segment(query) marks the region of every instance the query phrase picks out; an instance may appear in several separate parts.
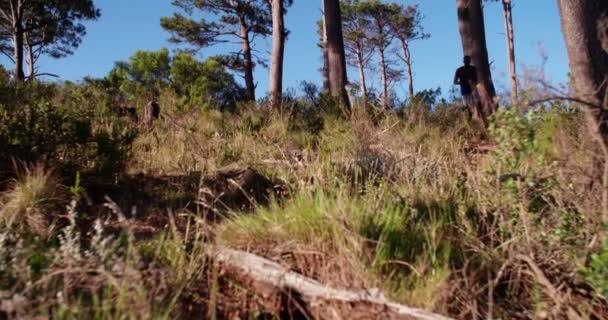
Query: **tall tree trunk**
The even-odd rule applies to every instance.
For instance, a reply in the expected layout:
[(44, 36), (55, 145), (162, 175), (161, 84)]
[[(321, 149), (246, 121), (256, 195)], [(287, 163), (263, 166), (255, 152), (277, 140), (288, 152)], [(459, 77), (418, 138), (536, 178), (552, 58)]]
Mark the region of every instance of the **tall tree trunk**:
[(385, 57), (385, 53), (383, 48), (379, 48), (378, 53), (379, 53), (380, 61), (381, 75), (382, 95), (382, 99), (383, 107), (386, 109), (390, 108), (389, 107), (388, 87), (387, 70)]
[(387, 65), (385, 57), (385, 51), (386, 47), (384, 45), (383, 41), (385, 40), (385, 36), (383, 32), (383, 26), (381, 22), (376, 18), (376, 25), (378, 33), (378, 38), (382, 40), (380, 42), (378, 45), (378, 52), (380, 59), (381, 76), (382, 96), (382, 103), (384, 108), (387, 109), (389, 108), (388, 88), (387, 69)]
[(456, 0), (459, 25), (459, 29), (461, 37), (464, 54), (470, 56), (477, 71), (478, 85), (477, 87), (482, 106), (478, 106), (477, 112), (486, 116), (494, 112), (496, 108), (493, 100), (496, 95), (495, 89), (492, 80), (486, 43), (483, 10), (481, 0)]
[(502, 0), (505, 26), (505, 31), (507, 43), (508, 53), (508, 59), (510, 76), (511, 92), (511, 101), (514, 106), (518, 103), (518, 97), (517, 76), (515, 54), (514, 36), (514, 32), (512, 14), (512, 0)]
[(25, 40), (25, 48), (27, 52), (27, 56), (28, 74), (28, 80), (33, 80), (35, 76), (35, 62), (33, 50), (32, 46), (29, 40)]
[(243, 62), (244, 66), (244, 76), (246, 88), (246, 97), (248, 101), (255, 101), (255, 86), (253, 74), (253, 65), (252, 54), (249, 36), (249, 29), (243, 17), (240, 20), (241, 29), (242, 47), (244, 57)]
[(602, 17), (608, 18), (608, 0), (557, 0), (560, 12), (562, 29), (568, 52), (570, 69), (572, 74), (574, 90), (577, 98), (585, 102), (584, 109), (588, 128), (592, 137), (600, 146), (604, 156), (605, 164), (603, 182), (604, 186), (603, 201), (604, 221), (608, 223), (608, 54), (602, 46), (599, 30)]
[(323, 35), (322, 45), (323, 55), (323, 71), (322, 69), (323, 77), (323, 91), (325, 92), (329, 92), (330, 90), (329, 66), (329, 56), (327, 42), (327, 30), (326, 26), (325, 19), (323, 19), (323, 31), (322, 29)]
[(327, 38), (328, 62), (330, 85), (330, 91), (333, 96), (339, 99), (346, 109), (350, 109), (350, 104), (346, 90), (347, 77), (345, 53), (341, 19), (340, 4), (340, 0), (323, 0), (324, 10), (324, 16)]
[(360, 89), (365, 102), (367, 105), (368, 96), (364, 66), (363, 56), (362, 49), (360, 44), (357, 44), (357, 61), (359, 70), (360, 84)]
[[(578, 97), (596, 106), (599, 111), (608, 108), (607, 94), (608, 86), (607, 82), (608, 70), (608, 54), (602, 47), (602, 41), (598, 32), (599, 23), (602, 15), (608, 15), (608, 2), (603, 0), (558, 0), (561, 19), (562, 29), (568, 52), (571, 70), (574, 82), (574, 88)], [(607, 137), (608, 131), (605, 131)]]
[(412, 66), (411, 55), (408, 42), (405, 40), (401, 40), (404, 59), (405, 64), (408, 77), (408, 92), (411, 99), (414, 95), (414, 88), (413, 75)]
[(283, 65), (284, 56), (285, 38), (284, 15), (283, 0), (272, 0), (273, 39), (272, 55), (272, 59), (270, 73), (270, 89), (269, 87), (270, 103), (273, 109), (279, 108), (281, 104), (282, 100)]
[(24, 61), (24, 32), (19, 17), (14, 17), (15, 21), (13, 26), (14, 30), (13, 38), (14, 52), (14, 56), (15, 66), (14, 73), (16, 80), (21, 82), (25, 80), (25, 77), (23, 69)]

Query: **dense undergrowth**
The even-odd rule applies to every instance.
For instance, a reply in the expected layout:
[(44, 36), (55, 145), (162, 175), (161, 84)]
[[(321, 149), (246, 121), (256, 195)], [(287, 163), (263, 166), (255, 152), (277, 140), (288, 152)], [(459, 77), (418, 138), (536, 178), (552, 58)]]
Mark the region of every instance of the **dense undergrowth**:
[[(296, 271), (330, 285), (345, 288), (377, 288), (396, 301), (461, 318), (607, 318), (608, 270), (606, 226), (602, 225), (601, 176), (603, 162), (587, 136), (581, 114), (567, 105), (557, 104), (531, 109), (501, 107), (487, 133), (477, 128), (455, 102), (404, 108), (398, 112), (371, 112), (356, 104), (348, 118), (332, 109), (331, 101), (315, 96), (286, 98), (284, 111), (269, 111), (263, 106), (239, 105), (236, 112), (222, 112), (212, 107), (183, 109), (177, 106), (174, 91), (161, 93), (162, 117), (150, 128), (113, 113), (111, 92), (100, 90), (95, 83), (71, 84), (32, 84), (22, 86), (4, 85), (0, 103), (0, 134), (3, 192), (0, 207), (0, 317), (117, 318), (273, 317), (244, 287), (223, 276), (219, 267), (205, 257), (206, 246), (217, 244), (249, 251), (275, 260)], [(249, 166), (288, 185), (288, 196), (247, 212), (211, 210), (203, 201), (203, 178), (232, 163)]]

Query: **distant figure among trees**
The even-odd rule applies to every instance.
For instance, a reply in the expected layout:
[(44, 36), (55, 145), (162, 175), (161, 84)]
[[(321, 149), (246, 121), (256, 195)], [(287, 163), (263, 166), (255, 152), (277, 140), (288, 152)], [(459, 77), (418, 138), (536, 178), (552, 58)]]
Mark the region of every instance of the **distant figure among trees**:
[(156, 100), (157, 99), (154, 99), (147, 104), (144, 109), (144, 123), (147, 127), (148, 126), (152, 124), (154, 120), (158, 119), (160, 115), (160, 106)]
[(470, 111), (472, 107), (473, 109), (476, 102), (476, 90), (475, 90), (477, 82), (477, 71), (475, 67), (471, 63), (471, 56), (465, 56), (463, 60), (464, 65), (457, 69), (454, 78), (454, 85), (460, 85), (461, 91), (462, 96), (465, 107)]
[(138, 118), (136, 108), (127, 106), (122, 106), (118, 108), (118, 116), (123, 117), (128, 117), (131, 121), (136, 122), (137, 122)]

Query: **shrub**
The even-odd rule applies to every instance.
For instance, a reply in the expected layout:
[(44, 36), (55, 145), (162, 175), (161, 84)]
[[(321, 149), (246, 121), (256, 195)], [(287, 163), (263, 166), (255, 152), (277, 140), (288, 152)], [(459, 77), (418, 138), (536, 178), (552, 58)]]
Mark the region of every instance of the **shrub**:
[[(552, 163), (546, 161), (546, 154), (542, 152), (542, 144), (538, 137), (539, 128), (545, 121), (545, 114), (538, 111), (532, 111), (521, 117), (515, 108), (509, 109), (500, 109), (496, 114), (490, 128), (490, 135), (496, 144), (486, 161), (486, 175), (487, 190), (494, 190), (487, 193), (488, 199), (492, 202), (493, 210), (508, 212), (512, 214), (519, 213), (523, 220), (527, 219), (527, 212), (540, 213), (547, 209), (548, 195), (554, 184), (554, 177), (551, 169)], [(529, 228), (529, 221), (521, 221), (525, 228)]]
[(601, 251), (591, 256), (591, 258), (588, 266), (582, 269), (582, 273), (590, 284), (595, 288), (598, 293), (604, 296), (604, 298), (608, 297), (608, 241), (606, 241), (601, 249)]
[(2, 206), (0, 209), (0, 222), (9, 228), (18, 228), (23, 229), (41, 237), (46, 238), (50, 233), (50, 223), (53, 217), (50, 216), (59, 206), (64, 199), (64, 194), (57, 178), (51, 170), (46, 169), (41, 165), (37, 165), (31, 168), (25, 168), (19, 177), (12, 182), (9, 190), (2, 196)]
[(130, 122), (113, 115), (108, 111), (103, 99), (104, 95), (87, 85), (81, 87), (70, 84), (62, 86), (34, 82), (26, 85), (16, 84), (7, 89), (12, 95), (4, 98), (0, 106), (0, 147), (7, 152), (0, 153), (0, 163), (5, 164), (14, 159), (30, 163), (42, 162), (60, 166), (76, 166), (86, 170), (93, 169), (104, 174), (111, 174), (122, 170), (130, 156), (130, 146), (137, 132)]

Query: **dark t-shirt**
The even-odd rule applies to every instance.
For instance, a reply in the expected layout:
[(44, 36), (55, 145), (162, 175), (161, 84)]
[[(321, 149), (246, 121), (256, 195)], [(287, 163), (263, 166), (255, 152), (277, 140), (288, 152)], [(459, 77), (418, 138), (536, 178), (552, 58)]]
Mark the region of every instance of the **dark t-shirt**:
[(472, 94), (472, 89), (471, 84), (475, 84), (477, 81), (477, 76), (475, 66), (464, 66), (457, 69), (456, 74), (456, 79), (458, 77), (461, 88), (461, 95), (468, 95)]

